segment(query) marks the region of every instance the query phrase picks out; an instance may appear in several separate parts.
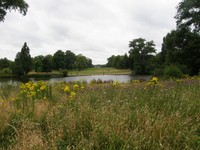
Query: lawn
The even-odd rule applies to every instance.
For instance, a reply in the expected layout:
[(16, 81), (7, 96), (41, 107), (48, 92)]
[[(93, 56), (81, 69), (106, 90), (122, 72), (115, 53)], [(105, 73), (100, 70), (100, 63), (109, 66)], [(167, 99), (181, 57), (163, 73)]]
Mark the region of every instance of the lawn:
[(44, 82), (30, 83), (22, 84), (16, 87), (9, 85), (0, 87), (0, 149), (18, 149), (22, 150), (33, 149), (114, 149), (154, 149), (200, 149), (200, 77), (177, 80), (160, 81), (156, 77), (147, 82), (141, 82), (136, 80), (121, 84), (117, 82), (109, 83), (105, 83), (93, 82), (89, 84), (80, 82), (68, 83), (55, 83), (51, 84)]
[(116, 74), (114, 75), (121, 74), (131, 74), (131, 70), (127, 69), (123, 69), (107, 68), (87, 68), (89, 69), (80, 70), (82, 71), (74, 70), (70, 70), (68, 74), (69, 76), (84, 75), (107, 75)]

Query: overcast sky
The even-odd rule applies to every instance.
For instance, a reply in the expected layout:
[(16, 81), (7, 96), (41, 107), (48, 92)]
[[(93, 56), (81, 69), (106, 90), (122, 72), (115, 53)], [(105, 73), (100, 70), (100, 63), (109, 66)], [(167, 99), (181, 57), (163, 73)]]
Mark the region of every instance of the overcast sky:
[(70, 50), (76, 54), (82, 54), (93, 60), (93, 64), (104, 64), (107, 62), (107, 58), (113, 55), (122, 55), (129, 51), (129, 41), (140, 37), (144, 38), (148, 41), (153, 40), (156, 45), (157, 52), (160, 52), (163, 37), (169, 32), (176, 27), (176, 21), (174, 17), (176, 13), (176, 7), (181, 0), (26, 0), (30, 7), (26, 16), (22, 16), (20, 13), (12, 11), (13, 12), (7, 14), (4, 22), (0, 22), (0, 58), (6, 57), (11, 60), (14, 60), (16, 53), (20, 51), (24, 42), (27, 42), (32, 57), (39, 55), (53, 54), (58, 50), (64, 50), (62, 51)]

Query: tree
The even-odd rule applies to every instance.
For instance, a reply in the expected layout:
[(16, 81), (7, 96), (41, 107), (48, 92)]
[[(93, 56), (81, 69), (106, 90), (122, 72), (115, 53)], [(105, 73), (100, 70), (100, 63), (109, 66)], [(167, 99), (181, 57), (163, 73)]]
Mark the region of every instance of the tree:
[(4, 21), (6, 13), (8, 12), (6, 11), (16, 10), (14, 11), (18, 10), (22, 15), (26, 15), (28, 8), (29, 7), (27, 3), (23, 0), (0, 0), (0, 21)]
[(72, 52), (69, 50), (68, 49), (65, 53), (65, 69), (74, 69), (75, 68), (75, 64), (74, 66), (76, 59), (76, 55)]
[(5, 68), (11, 68), (11, 64), (12, 62), (6, 58), (2, 58), (1, 60), (0, 58), (0, 70), (1, 70)]
[(30, 55), (30, 52), (29, 47), (28, 47), (26, 42), (25, 42), (21, 50), (21, 52), (18, 52), (15, 59), (14, 66), (14, 70), (13, 70), (15, 74), (22, 75), (26, 75), (30, 70), (31, 72), (32, 66), (32, 59)]
[(51, 72), (52, 68), (52, 64), (53, 56), (51, 55), (46, 55), (42, 60), (42, 72)]
[(65, 55), (63, 51), (62, 50), (58, 50), (53, 56), (53, 68), (57, 70), (61, 69), (65, 69)]
[(182, 0), (182, 2), (180, 2), (177, 8), (177, 13), (175, 17), (177, 20), (177, 24), (178, 28), (185, 27), (189, 27), (194, 28), (194, 31), (198, 31), (199, 33), (200, 29), (200, 1), (198, 0)]
[(200, 39), (200, 35), (197, 33), (192, 32), (187, 28), (183, 28), (175, 30), (174, 30), (167, 34), (166, 37), (164, 37), (163, 41), (162, 52), (161, 52), (164, 57), (167, 66), (168, 65), (173, 65), (175, 64), (183, 67), (184, 66), (185, 66), (183, 72), (188, 73), (192, 75), (197, 74), (200, 70), (200, 42), (199, 44)]
[(157, 52), (156, 51), (154, 47), (155, 47), (155, 45), (153, 41), (146, 42), (146, 40), (142, 38), (137, 38), (139, 39), (132, 39), (134, 40), (130, 41), (129, 46), (131, 48), (129, 52), (130, 56), (130, 65), (131, 69), (135, 71), (135, 74), (148, 74), (152, 71), (150, 61), (151, 63), (152, 56), (153, 58), (153, 53)]
[(33, 58), (33, 69), (37, 72), (41, 72), (42, 70), (42, 61), (44, 57), (45, 56), (40, 55)]
[(78, 70), (80, 70), (84, 69), (88, 67), (88, 63), (87, 65), (88, 61), (87, 58), (84, 56), (80, 54), (76, 56), (76, 66)]

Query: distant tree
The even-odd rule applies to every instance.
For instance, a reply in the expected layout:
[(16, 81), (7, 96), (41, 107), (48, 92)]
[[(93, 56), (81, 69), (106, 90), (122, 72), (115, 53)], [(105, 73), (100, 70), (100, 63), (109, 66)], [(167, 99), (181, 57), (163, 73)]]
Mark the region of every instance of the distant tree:
[(131, 65), (130, 63), (130, 65), (132, 70), (134, 70), (136, 74), (150, 74), (151, 70), (150, 69), (151, 67), (149, 66), (154, 53), (156, 52), (155, 45), (153, 41), (151, 41), (147, 42), (146, 40), (142, 38), (137, 38), (139, 39), (132, 39), (134, 40), (130, 41), (129, 46), (131, 48), (129, 52)]
[(53, 56), (51, 55), (46, 55), (42, 60), (42, 72), (51, 72), (52, 70), (52, 64)]
[(53, 58), (53, 68), (57, 70), (61, 69), (65, 69), (65, 55), (63, 51), (62, 50), (58, 50), (58, 51), (54, 53)]
[(69, 50), (68, 49), (65, 53), (65, 69), (75, 69), (76, 55), (72, 52)]
[(87, 68), (87, 67), (88, 63), (87, 65), (88, 61), (87, 58), (84, 56), (80, 54), (76, 56), (76, 67), (79, 71), (80, 70)]
[(182, 0), (179, 4), (177, 8), (177, 13), (175, 17), (177, 20), (177, 24), (178, 28), (187, 27), (195, 28), (194, 29), (194, 31), (198, 31), (199, 33), (200, 29), (200, 0)]
[(167, 65), (171, 65), (175, 64), (177, 65), (186, 66), (187, 72), (188, 73), (193, 75), (194, 74), (198, 74), (198, 73), (200, 70), (200, 35), (197, 33), (192, 32), (187, 28), (183, 28), (175, 30), (174, 30), (167, 34), (165, 38), (164, 36), (162, 50), (162, 56), (166, 57), (164, 58)]
[(26, 15), (28, 8), (29, 7), (27, 3), (23, 0), (0, 0), (0, 21), (4, 21), (6, 13), (8, 12), (6, 11), (17, 10), (23, 15)]
[(13, 70), (15, 74), (22, 75), (26, 75), (30, 70), (31, 72), (32, 66), (32, 59), (30, 53), (29, 47), (28, 47), (26, 42), (25, 42), (21, 50), (21, 52), (18, 52), (15, 59), (14, 66), (14, 70)]
[(107, 59), (108, 63), (106, 65), (107, 67), (111, 67), (119, 69), (128, 69), (129, 67), (129, 59), (127, 55), (127, 54), (123, 55), (119, 55), (115, 56), (113, 55)]
[(33, 58), (33, 69), (37, 72), (41, 72), (42, 70), (42, 61), (44, 57), (45, 56), (40, 55)]
[(11, 64), (12, 62), (6, 58), (2, 58), (1, 60), (0, 58), (0, 70), (1, 70), (5, 68), (11, 68)]
[(87, 58), (87, 66), (88, 68), (92, 68), (93, 67), (92, 60), (93, 59)]

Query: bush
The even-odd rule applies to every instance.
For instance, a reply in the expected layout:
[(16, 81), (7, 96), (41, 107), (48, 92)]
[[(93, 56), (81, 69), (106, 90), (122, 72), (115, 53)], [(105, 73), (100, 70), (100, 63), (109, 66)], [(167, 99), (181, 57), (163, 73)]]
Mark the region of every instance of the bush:
[(1, 70), (0, 69), (0, 74), (12, 74), (12, 70), (9, 68), (5, 68)]
[(62, 73), (63, 77), (67, 77), (68, 75), (68, 71), (66, 70), (62, 70)]
[(169, 78), (181, 78), (183, 76), (183, 72), (176, 66), (175, 65), (171, 65), (171, 66), (166, 67), (164, 71), (164, 77), (168, 79)]
[(162, 68), (156, 68), (153, 72), (153, 76), (163, 76), (164, 72), (164, 69)]

